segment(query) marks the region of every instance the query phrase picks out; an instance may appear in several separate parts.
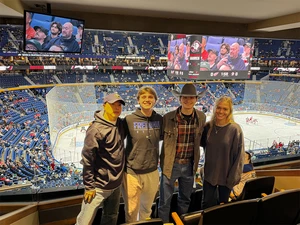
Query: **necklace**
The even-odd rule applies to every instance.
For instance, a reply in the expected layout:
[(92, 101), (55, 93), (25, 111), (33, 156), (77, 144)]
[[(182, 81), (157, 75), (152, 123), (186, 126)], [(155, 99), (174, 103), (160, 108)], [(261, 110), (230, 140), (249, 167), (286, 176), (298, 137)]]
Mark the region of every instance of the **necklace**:
[(227, 125), (223, 126), (218, 126), (218, 127), (217, 129), (217, 125), (214, 125), (215, 134), (219, 134), (218, 133), (222, 128), (226, 126)]
[(218, 130), (216, 126), (214, 126), (215, 132), (216, 135), (223, 127), (220, 127)]

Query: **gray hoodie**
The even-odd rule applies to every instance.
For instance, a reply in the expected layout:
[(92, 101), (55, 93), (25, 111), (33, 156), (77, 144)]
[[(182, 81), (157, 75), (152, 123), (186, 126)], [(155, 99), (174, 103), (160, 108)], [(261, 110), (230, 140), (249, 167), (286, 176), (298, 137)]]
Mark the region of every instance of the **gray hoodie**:
[(162, 132), (162, 116), (153, 111), (151, 117), (146, 117), (139, 108), (135, 112), (125, 117), (126, 122), (128, 127), (127, 134), (126, 155), (127, 168), (127, 172), (131, 174), (142, 174), (152, 172), (157, 170), (159, 155), (159, 141), (161, 140)]
[(111, 123), (103, 118), (103, 113), (97, 110), (94, 115), (95, 119), (87, 130), (82, 151), (82, 157), (81, 164), (83, 164), (83, 178), (86, 190), (93, 190), (95, 187), (107, 190), (111, 190), (117, 188), (121, 184), (125, 162), (124, 147), (125, 132), (123, 123), (120, 118), (117, 119), (116, 124)]

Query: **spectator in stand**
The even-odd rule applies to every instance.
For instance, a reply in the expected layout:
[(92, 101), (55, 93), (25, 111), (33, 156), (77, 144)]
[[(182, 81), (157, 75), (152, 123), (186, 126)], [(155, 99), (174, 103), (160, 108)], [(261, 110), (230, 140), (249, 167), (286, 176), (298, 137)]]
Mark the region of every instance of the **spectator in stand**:
[(179, 46), (179, 52), (177, 56), (176, 57), (175, 64), (174, 68), (180, 70), (188, 70), (187, 62), (185, 57), (184, 48), (185, 47), (184, 43), (181, 43)]
[(32, 17), (31, 13), (27, 12), (26, 13), (26, 22), (25, 20), (26, 25), (25, 23), (26, 29), (26, 39), (30, 39), (34, 38), (35, 34), (35, 32), (34, 28), (30, 26), (31, 20), (32, 22)]
[(63, 51), (66, 52), (79, 52), (80, 50), (80, 48), (78, 43), (76, 40), (74, 35), (73, 34), (73, 27), (72, 23), (68, 22), (67, 22), (63, 25), (62, 29), (62, 33), (61, 36), (56, 37), (49, 41), (49, 43), (45, 46), (44, 50), (48, 51), (52, 45), (57, 45), (63, 47)]
[(169, 52), (168, 55), (168, 59), (167, 66), (169, 69), (173, 69), (174, 67), (174, 53), (173, 52)]
[(206, 61), (208, 57), (208, 53), (205, 48), (206, 48), (207, 38), (204, 36), (202, 36), (201, 47), (201, 59), (205, 61)]
[(49, 49), (48, 51), (55, 52), (63, 52), (63, 47), (58, 45), (52, 45)]
[(179, 45), (176, 45), (175, 48), (174, 52), (174, 56), (176, 59), (179, 53)]
[(233, 187), (240, 182), (243, 168), (244, 146), (244, 136), (241, 127), (233, 120), (233, 106), (232, 99), (226, 95), (216, 100), (212, 116), (210, 121), (205, 126), (201, 141), (201, 145), (204, 149), (205, 153), (204, 168), (203, 196), (202, 201), (202, 208), (205, 209), (220, 204), (228, 202), (230, 193)]
[(60, 35), (62, 31), (62, 27), (61, 23), (54, 21), (53, 21), (50, 26), (50, 33), (47, 37), (45, 41), (47, 44), (51, 39), (59, 37), (59, 35)]
[(42, 50), (42, 46), (41, 45), (38, 41), (34, 39), (29, 39), (31, 40), (26, 40), (25, 50), (30, 51), (38, 51)]
[(204, 113), (194, 108), (198, 98), (203, 96), (205, 92), (198, 94), (196, 88), (193, 84), (185, 84), (180, 92), (176, 91), (172, 91), (177, 98), (178, 96), (181, 105), (175, 110), (164, 115), (163, 120), (163, 126), (164, 136), (160, 159), (160, 166), (162, 170), (160, 185), (160, 195), (158, 211), (158, 215), (163, 221), (165, 223), (169, 222), (169, 218), (171, 201), (174, 190), (175, 181), (178, 179), (178, 188), (179, 192), (178, 199), (178, 214), (187, 213), (191, 198), (190, 199), (193, 188), (194, 180), (194, 176), (197, 170), (200, 157), (200, 151), (199, 147), (202, 133), (206, 118)]
[(43, 27), (41, 26), (34, 26), (35, 34), (34, 39), (38, 41), (41, 45), (43, 49), (47, 43), (46, 40), (47, 36), (49, 31)]
[(250, 65), (249, 64), (251, 49), (251, 43), (245, 43), (243, 46), (243, 51), (242, 56), (241, 56), (244, 61), (245, 65), (246, 66)]
[(247, 181), (256, 177), (256, 173), (254, 169), (253, 165), (251, 161), (251, 155), (249, 152), (245, 152), (244, 155), (244, 160), (243, 173), (242, 173), (240, 182), (236, 185), (233, 188), (230, 194), (230, 198), (233, 200), (235, 200), (239, 197), (242, 192), (246, 182)]
[(190, 42), (187, 42), (186, 49), (185, 57), (188, 62), (190, 55), (190, 48), (191, 50)]
[(200, 66), (200, 71), (209, 71), (210, 69), (210, 64), (209, 63), (205, 61), (201, 61)]
[(220, 47), (220, 50), (219, 55), (217, 61), (218, 63), (221, 59), (229, 57), (230, 47), (230, 45), (226, 43), (222, 43)]
[(84, 199), (82, 203), (82, 208), (77, 218), (76, 225), (91, 225), (99, 207), (103, 205), (103, 212), (101, 220), (101, 225), (116, 225), (118, 216), (120, 196), (120, 188), (122, 181), (125, 162), (124, 147), (125, 132), (124, 128), (124, 124), (119, 117), (122, 111), (122, 105), (126, 104), (119, 94), (114, 93), (104, 96), (103, 112), (99, 110), (94, 113), (95, 119), (88, 128), (84, 142), (84, 146), (82, 150), (83, 177), (85, 188)]
[(207, 60), (210, 66), (210, 69), (208, 70), (213, 71), (217, 71), (217, 64), (218, 52), (212, 49), (209, 49), (208, 52), (208, 56)]
[(83, 24), (79, 24), (77, 27), (76, 41), (78, 42), (79, 46), (81, 46), (82, 40), (83, 28)]
[(144, 86), (138, 90), (137, 99), (140, 106), (135, 112), (125, 117), (126, 124), (128, 128), (127, 132), (126, 157), (127, 161), (126, 167), (126, 171), (124, 174), (124, 180), (122, 186), (122, 194), (125, 204), (126, 222), (142, 221), (145, 220), (151, 216), (151, 207), (157, 193), (159, 185), (158, 160), (159, 158), (159, 144), (162, 134), (161, 130), (162, 126), (162, 116), (156, 113), (153, 109), (158, 99), (156, 91), (152, 87)]
[(233, 43), (230, 47), (230, 53), (228, 58), (224, 58), (219, 61), (217, 65), (217, 66), (219, 69), (220, 70), (234, 70), (236, 71), (241, 70), (245, 70), (246, 68), (245, 64), (243, 60), (239, 54), (240, 49), (240, 45), (237, 43)]

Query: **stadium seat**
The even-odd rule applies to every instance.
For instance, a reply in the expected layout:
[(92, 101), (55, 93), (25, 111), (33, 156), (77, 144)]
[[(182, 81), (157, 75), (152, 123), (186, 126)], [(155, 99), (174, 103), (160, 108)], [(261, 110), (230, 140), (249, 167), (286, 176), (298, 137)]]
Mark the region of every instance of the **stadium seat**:
[(245, 225), (256, 224), (257, 219), (258, 215), (258, 209), (259, 199), (253, 199), (251, 200), (247, 200), (220, 205), (216, 206), (203, 210), (200, 219), (199, 225), (214, 224), (241, 224)]
[(212, 49), (218, 51), (219, 52), (221, 44), (219, 44), (207, 43), (206, 46), (206, 50)]
[(155, 219), (150, 219), (145, 221), (141, 221), (126, 223), (120, 225), (145, 225), (143, 224), (148, 225), (163, 225), (163, 221), (159, 218), (153, 218)]
[(72, 34), (74, 35), (78, 34), (77, 33), (78, 28), (75, 26), (73, 26), (73, 30)]
[(239, 55), (240, 53), (241, 55), (244, 51), (244, 48), (241, 44), (240, 47)]
[(117, 224), (122, 224), (126, 222), (125, 215), (125, 205), (124, 203), (120, 203), (119, 207), (119, 211)]
[(201, 207), (202, 197), (203, 192), (202, 189), (198, 189), (194, 191), (191, 196), (191, 200), (190, 205), (188, 211), (189, 212), (193, 212), (198, 211), (202, 209)]
[(53, 21), (61, 23), (61, 25), (62, 25), (67, 22), (70, 22), (70, 19), (59, 17), (54, 17)]
[(48, 30), (50, 30), (50, 26), (51, 22), (38, 20), (33, 19), (30, 25), (33, 27), (35, 26), (39, 26), (43, 27)]
[[(174, 192), (172, 198), (171, 202), (169, 218), (171, 222), (175, 222), (173, 221), (171, 220), (173, 220), (172, 217), (171, 213), (173, 212), (177, 212), (177, 204), (178, 192)], [(159, 197), (157, 197), (156, 200), (156, 207), (157, 205), (156, 212), (156, 216), (158, 219), (158, 213), (159, 201)]]
[(47, 21), (50, 22), (52, 21), (52, 15), (48, 15), (36, 13), (34, 13), (32, 17), (33, 20)]
[(226, 43), (230, 45), (238, 41), (238, 38), (230, 37), (225, 37), (223, 43)]
[(262, 225), (265, 224), (296, 224), (300, 223), (300, 189), (292, 189), (274, 193), (262, 198), (259, 204), (259, 209), (258, 224)]
[(225, 224), (256, 224), (257, 219), (258, 215), (258, 209), (259, 199), (253, 199), (251, 200), (246, 200), (238, 202), (229, 203), (208, 208), (207, 209), (189, 213), (181, 215), (180, 218), (184, 225), (190, 225)]
[(243, 191), (237, 199), (238, 200), (244, 200), (257, 198), (261, 198), (263, 193), (264, 193), (268, 195), (272, 193), (273, 191), (275, 181), (275, 177), (273, 176), (268, 176), (264, 177), (260, 177), (256, 178), (246, 181)]
[(216, 44), (221, 44), (223, 40), (223, 37), (211, 36), (209, 36), (207, 42), (207, 43)]
[(184, 223), (182, 224), (189, 225), (198, 225), (200, 220), (201, 214), (202, 216), (203, 211), (202, 210), (200, 211), (196, 211), (188, 213), (181, 215), (181, 217), (180, 217), (182, 222)]

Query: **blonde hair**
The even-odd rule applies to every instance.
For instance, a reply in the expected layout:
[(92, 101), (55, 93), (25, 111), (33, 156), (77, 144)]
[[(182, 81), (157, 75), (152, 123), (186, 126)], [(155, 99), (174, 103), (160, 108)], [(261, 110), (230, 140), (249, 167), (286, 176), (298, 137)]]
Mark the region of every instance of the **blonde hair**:
[(215, 103), (213, 109), (213, 113), (211, 119), (208, 123), (210, 124), (210, 128), (208, 132), (208, 136), (209, 136), (213, 127), (216, 122), (216, 110), (219, 104), (223, 102), (224, 102), (228, 103), (230, 112), (227, 118), (227, 123), (235, 123), (233, 116), (233, 102), (231, 97), (227, 96), (223, 96), (219, 98), (215, 101)]
[(140, 96), (146, 93), (150, 93), (151, 94), (155, 97), (155, 101), (159, 100), (158, 99), (157, 94), (154, 88), (153, 88), (149, 86), (144, 86), (140, 88), (137, 94), (137, 98), (139, 101)]

